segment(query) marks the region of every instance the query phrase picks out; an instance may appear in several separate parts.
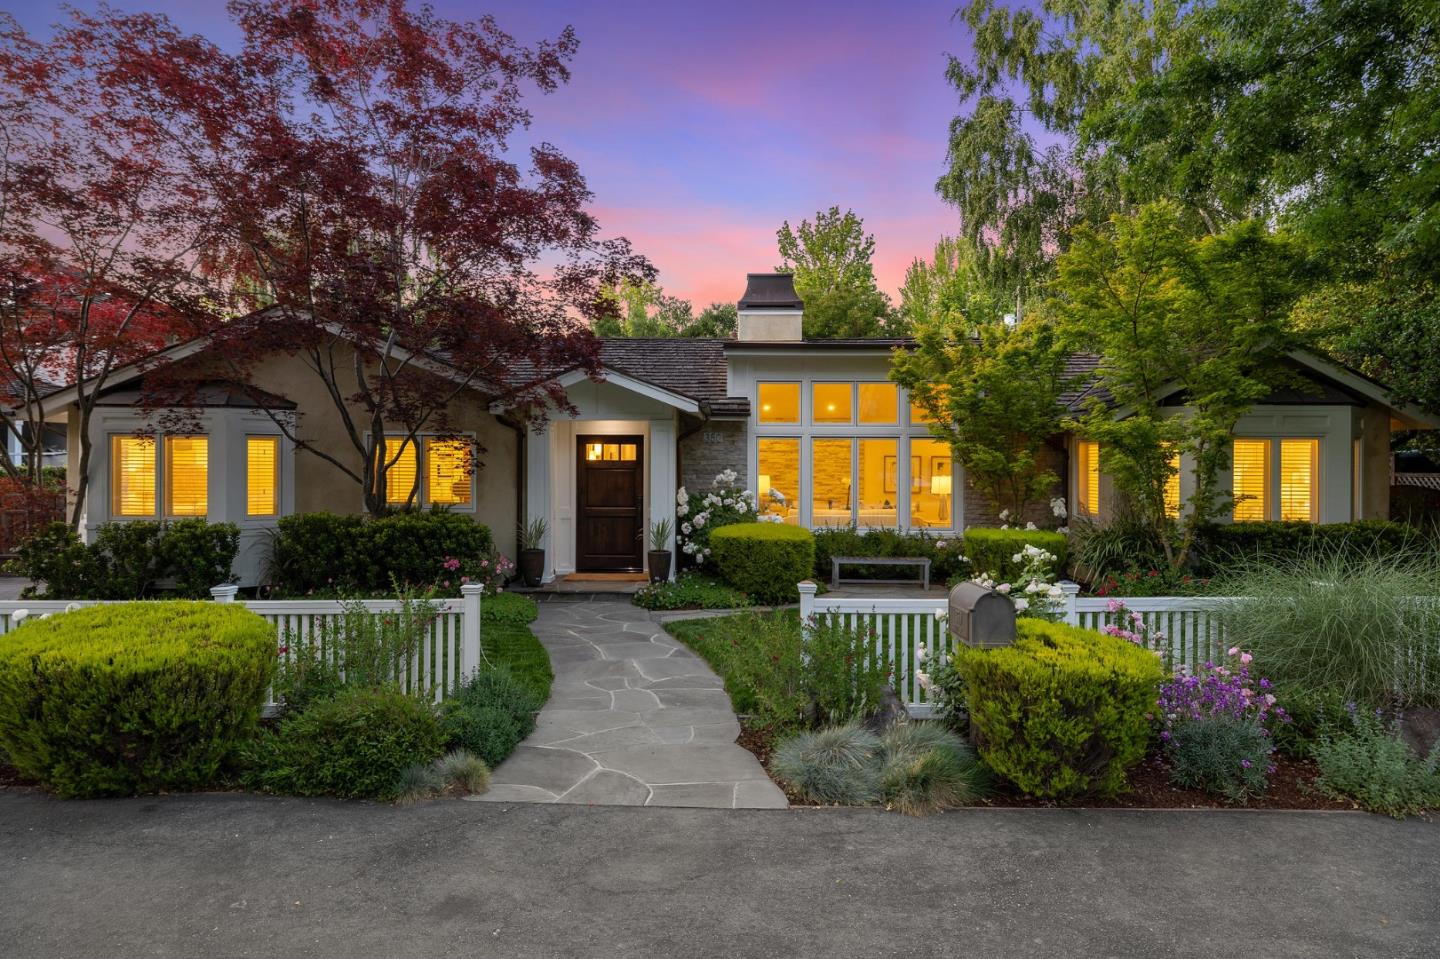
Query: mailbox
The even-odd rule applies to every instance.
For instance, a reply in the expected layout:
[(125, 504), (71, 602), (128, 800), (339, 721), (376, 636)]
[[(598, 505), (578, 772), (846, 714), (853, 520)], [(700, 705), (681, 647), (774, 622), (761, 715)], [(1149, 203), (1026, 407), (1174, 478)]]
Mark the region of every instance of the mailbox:
[(948, 605), (948, 629), (953, 638), (969, 646), (984, 648), (1009, 646), (1014, 642), (1016, 634), (1016, 616), (1014, 604), (1006, 595), (971, 582), (962, 582), (950, 591)]

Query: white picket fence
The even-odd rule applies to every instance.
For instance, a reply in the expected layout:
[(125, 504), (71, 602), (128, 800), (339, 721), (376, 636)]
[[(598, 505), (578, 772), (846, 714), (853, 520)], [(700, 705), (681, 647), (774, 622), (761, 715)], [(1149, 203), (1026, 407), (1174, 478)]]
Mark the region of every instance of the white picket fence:
[[(922, 667), (915, 654), (922, 644), (934, 656), (948, 655), (954, 645), (947, 628), (948, 595), (924, 599), (902, 599), (819, 596), (816, 584), (807, 581), (799, 584), (801, 621), (808, 622), (814, 617), (828, 617), (849, 628), (867, 627), (875, 637), (875, 653), (893, 669), (896, 690), (913, 716), (927, 717), (934, 707), (915, 676)], [(1078, 597), (1079, 585), (1063, 582), (1063, 622), (1099, 632), (1107, 623), (1132, 628), (1131, 614), (1138, 614), (1150, 631), (1164, 634), (1172, 663), (1193, 665), (1216, 659), (1224, 651), (1223, 636), (1215, 610), (1230, 600), (1223, 597), (1154, 597), (1136, 598)], [(1125, 612), (1112, 611), (1111, 603), (1123, 603)]]
[[(481, 620), (482, 585), (474, 584), (461, 585), (462, 597), (433, 601), (437, 612), (426, 628), (414, 657), (396, 679), (406, 691), (431, 693), (439, 702), (479, 669), (483, 655)], [(238, 598), (238, 587), (227, 585), (211, 589), (213, 600), (222, 603), (239, 603), (277, 627), (277, 654), (288, 661), (302, 648), (315, 647), (321, 656), (334, 656), (334, 648), (328, 648), (337, 626), (353, 605), (334, 600), (251, 600)], [(32, 617), (63, 612), (69, 608), (110, 604), (106, 601), (21, 600), (0, 602), (0, 636), (14, 628), (14, 615), (23, 609)], [(400, 614), (405, 604), (394, 600), (364, 600), (364, 610), (375, 616)]]

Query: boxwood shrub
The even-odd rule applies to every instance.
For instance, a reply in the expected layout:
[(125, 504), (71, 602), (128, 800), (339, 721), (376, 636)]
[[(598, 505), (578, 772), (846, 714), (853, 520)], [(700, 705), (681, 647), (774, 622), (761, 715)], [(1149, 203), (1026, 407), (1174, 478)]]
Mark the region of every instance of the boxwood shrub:
[(275, 666), (277, 646), (274, 627), (238, 605), (175, 601), (121, 604), (82, 609), (26, 622), (0, 640), (0, 746), (20, 772), (65, 797), (113, 796), (197, 787), (208, 783), (235, 747), (254, 733)]
[(1044, 549), (1057, 557), (1056, 574), (1062, 576), (1068, 564), (1068, 549), (1065, 535), (1055, 531), (972, 527), (964, 532), (964, 551), (974, 572), (988, 574), (998, 582), (1013, 582), (1020, 574), (1023, 564), (1015, 562), (1014, 558), (1027, 544)]
[(815, 561), (815, 539), (811, 532), (802, 528), (776, 523), (738, 523), (715, 530), (710, 539), (713, 558), (722, 575), (731, 585), (763, 603), (784, 603), (797, 601), (797, 584), (813, 575)]
[(490, 530), (464, 513), (414, 511), (397, 513), (374, 518), (326, 513), (313, 513), (281, 517), (272, 547), (269, 579), (280, 592), (290, 595), (342, 592), (389, 593), (394, 585), (421, 586), (433, 584), (444, 577), (443, 564), (447, 558), (477, 559), (488, 555), (494, 545)]
[(277, 731), (265, 735), (248, 748), (243, 782), (251, 788), (287, 795), (389, 800), (399, 796), (403, 775), (410, 766), (432, 764), (443, 752), (443, 738), (436, 708), (421, 697), (408, 695), (396, 689), (351, 686), (283, 720)]
[(27, 587), (23, 595), (55, 599), (134, 600), (165, 592), (176, 598), (209, 599), (211, 587), (230, 581), (239, 543), (239, 527), (230, 523), (210, 523), (198, 518), (164, 522), (136, 521), (114, 522), (98, 526), (93, 543), (86, 544), (64, 523), (53, 523), (20, 546), (8, 570), (44, 586), (43, 595), (38, 585)]
[(1033, 797), (1113, 796), (1125, 786), (1127, 770), (1144, 756), (1152, 729), (1146, 715), (1154, 710), (1158, 685), (1165, 676), (1159, 660), (1152, 653), (1118, 638), (1057, 623), (1022, 618), (1014, 645), (992, 649), (957, 648), (954, 659), (968, 698), (969, 713), (979, 753), (990, 768)]

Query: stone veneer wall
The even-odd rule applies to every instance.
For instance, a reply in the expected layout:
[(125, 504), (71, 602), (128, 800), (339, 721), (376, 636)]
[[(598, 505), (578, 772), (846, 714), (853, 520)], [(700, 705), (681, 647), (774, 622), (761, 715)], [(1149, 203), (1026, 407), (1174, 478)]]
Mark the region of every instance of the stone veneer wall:
[[(1065, 480), (1067, 465), (1067, 457), (1064, 449), (1051, 445), (1047, 445), (1041, 449), (1041, 463), (1057, 475), (1057, 482), (1041, 500), (1030, 505), (1025, 515), (1018, 520), (1011, 518), (1010, 525), (1022, 525), (1026, 522), (1033, 522), (1041, 528), (1053, 528), (1056, 522), (1049, 504), (1050, 499), (1065, 495)], [(965, 484), (964, 507), (964, 523), (966, 527), (974, 526), (997, 527), (1001, 525), (997, 510), (989, 501), (985, 495), (974, 489), (967, 475)]]
[[(737, 483), (749, 488), (747, 473), (746, 425), (745, 421), (711, 421), (704, 424), (699, 430), (684, 438), (680, 444), (680, 482), (690, 493), (710, 489), (715, 475), (728, 468), (738, 473)], [(682, 432), (695, 428), (696, 420), (686, 417), (681, 426)]]

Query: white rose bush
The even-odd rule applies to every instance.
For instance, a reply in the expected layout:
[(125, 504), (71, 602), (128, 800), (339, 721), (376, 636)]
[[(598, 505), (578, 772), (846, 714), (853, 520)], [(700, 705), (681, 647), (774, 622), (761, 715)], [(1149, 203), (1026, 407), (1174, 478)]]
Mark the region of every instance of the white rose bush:
[(689, 493), (683, 485), (678, 491), (676, 512), (680, 522), (677, 534), (677, 544), (683, 561), (690, 566), (705, 565), (711, 558), (710, 535), (715, 528), (736, 523), (761, 521), (755, 494), (738, 483), (738, 475), (735, 470), (727, 469), (714, 476), (711, 490), (704, 493)]

